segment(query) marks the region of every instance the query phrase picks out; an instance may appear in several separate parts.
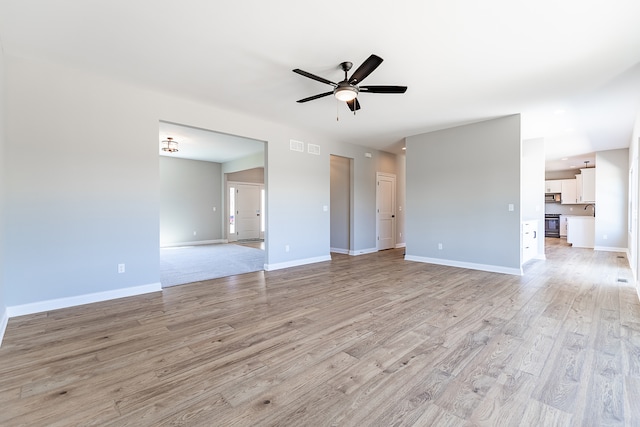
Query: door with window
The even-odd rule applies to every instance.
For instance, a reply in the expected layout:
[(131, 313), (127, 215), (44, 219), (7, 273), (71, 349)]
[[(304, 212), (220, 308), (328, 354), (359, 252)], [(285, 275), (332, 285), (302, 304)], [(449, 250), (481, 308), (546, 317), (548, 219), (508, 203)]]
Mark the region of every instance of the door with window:
[(229, 204), (228, 241), (247, 240), (255, 240), (264, 238), (264, 185), (260, 184), (236, 183), (228, 183)]

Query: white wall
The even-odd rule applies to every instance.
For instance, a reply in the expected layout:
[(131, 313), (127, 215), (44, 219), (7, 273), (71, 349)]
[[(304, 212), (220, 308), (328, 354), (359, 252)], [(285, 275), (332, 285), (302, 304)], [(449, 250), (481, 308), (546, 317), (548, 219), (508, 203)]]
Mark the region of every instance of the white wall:
[[(375, 249), (375, 177), (379, 152), (343, 142), (323, 139), (307, 131), (207, 105), (127, 85), (76, 69), (5, 55), (7, 85), (6, 128), (7, 226), (5, 264), (5, 303), (10, 307), (94, 293), (101, 293), (159, 284), (159, 196), (158, 122), (165, 121), (266, 141), (267, 229), (267, 267), (275, 268), (329, 259), (329, 212), (322, 208), (329, 205), (329, 153), (354, 158), (354, 215), (357, 220), (353, 230), (352, 247), (357, 250)], [(321, 146), (321, 155), (295, 152), (289, 149), (290, 138)], [(126, 274), (117, 274), (118, 263), (126, 263)]]
[(406, 222), (405, 214), (406, 208), (406, 154), (397, 155), (397, 175), (396, 184), (397, 188), (396, 197), (396, 201), (397, 205), (396, 210), (396, 247), (404, 247), (406, 243), (405, 221)]
[(628, 212), (631, 216), (629, 223), (630, 225), (628, 232), (628, 251), (629, 261), (635, 281), (635, 285), (638, 296), (640, 299), (640, 280), (638, 272), (640, 265), (640, 258), (639, 254), (640, 248), (640, 220), (638, 215), (638, 211), (640, 202), (640, 165), (639, 161), (640, 151), (640, 112), (636, 116), (629, 148), (629, 169), (630, 173), (629, 206)]
[(224, 214), (224, 203), (222, 197), (222, 181), (221, 164), (217, 163), (160, 156), (160, 246), (171, 246), (193, 242), (204, 242), (221, 241), (224, 237), (222, 225), (222, 218)]
[(535, 220), (539, 221), (537, 230), (538, 242), (537, 254), (539, 258), (544, 257), (544, 230), (545, 226), (544, 222), (545, 206), (544, 198), (545, 164), (545, 159), (544, 138), (524, 140), (522, 146), (522, 174), (521, 178), (522, 204), (522, 221)]
[(616, 250), (626, 252), (628, 245), (628, 196), (629, 178), (628, 173), (629, 149), (621, 149), (596, 152), (596, 209), (595, 232), (595, 249)]
[[(520, 115), (506, 117), (414, 136), (407, 138), (406, 163), (406, 259), (516, 274), (520, 274), (521, 158)], [(513, 204), (514, 211), (508, 211), (509, 204)], [(438, 250), (439, 242), (444, 246)]]

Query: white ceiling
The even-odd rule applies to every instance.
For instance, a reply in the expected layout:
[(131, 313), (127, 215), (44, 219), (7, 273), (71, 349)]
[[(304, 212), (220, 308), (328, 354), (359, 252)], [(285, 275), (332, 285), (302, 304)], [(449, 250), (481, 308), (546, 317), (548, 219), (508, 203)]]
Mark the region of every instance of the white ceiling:
[[(0, 40), (6, 54), (60, 62), (160, 90), (284, 123), (294, 123), (326, 137), (398, 153), (405, 136), (516, 113), (523, 114), (523, 138), (545, 138), (548, 161), (628, 146), (640, 95), (640, 0), (540, 0), (532, 3), (519, 0), (432, 0), (428, 1), (334, 0), (307, 2), (288, 0), (223, 2), (206, 0), (171, 2), (152, 0), (112, 0), (108, 1), (64, 0), (1, 0), (0, 5)], [(336, 82), (343, 78), (338, 63), (352, 60), (355, 69), (373, 52), (386, 60), (362, 84), (409, 86), (405, 95), (360, 94), (362, 109), (354, 116), (331, 96), (300, 105), (296, 100), (332, 89), (328, 86), (291, 72), (297, 67)]]
[[(159, 131), (159, 154), (163, 156), (222, 163), (264, 152), (264, 143), (260, 141), (187, 126), (164, 122), (160, 122)], [(161, 151), (161, 142), (169, 137), (173, 138), (178, 144), (178, 152), (170, 153)]]

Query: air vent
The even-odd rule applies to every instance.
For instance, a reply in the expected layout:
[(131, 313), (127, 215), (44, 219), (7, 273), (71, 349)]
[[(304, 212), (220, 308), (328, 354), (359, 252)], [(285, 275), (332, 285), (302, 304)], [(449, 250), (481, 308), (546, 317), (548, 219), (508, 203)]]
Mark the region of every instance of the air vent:
[(291, 139), (290, 142), (290, 149), (291, 151), (304, 152), (304, 143), (300, 141), (298, 141)]
[(628, 280), (623, 278), (618, 278), (617, 281), (623, 283), (628, 283)]
[(319, 145), (311, 144), (310, 143), (306, 146), (308, 147), (308, 152), (309, 154), (320, 155), (320, 147)]

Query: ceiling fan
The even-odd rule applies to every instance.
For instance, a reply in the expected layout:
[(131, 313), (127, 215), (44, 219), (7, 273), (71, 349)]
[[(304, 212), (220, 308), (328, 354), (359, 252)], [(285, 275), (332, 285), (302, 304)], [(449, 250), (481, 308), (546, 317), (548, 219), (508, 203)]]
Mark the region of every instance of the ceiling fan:
[(338, 83), (333, 82), (300, 69), (294, 69), (293, 72), (317, 81), (333, 86), (334, 90), (298, 100), (297, 103), (302, 103), (328, 96), (333, 94), (338, 100), (346, 102), (350, 110), (354, 112), (360, 109), (360, 104), (357, 98), (359, 93), (379, 93), (398, 94), (406, 92), (408, 86), (383, 86), (379, 85), (369, 86), (360, 86), (358, 85), (383, 62), (383, 59), (376, 55), (372, 54), (348, 79), (347, 73), (354, 65), (350, 62), (342, 62), (338, 67), (344, 71), (345, 75), (344, 80)]

